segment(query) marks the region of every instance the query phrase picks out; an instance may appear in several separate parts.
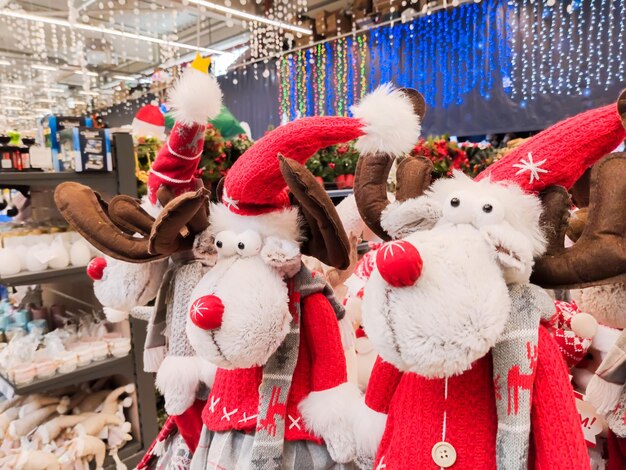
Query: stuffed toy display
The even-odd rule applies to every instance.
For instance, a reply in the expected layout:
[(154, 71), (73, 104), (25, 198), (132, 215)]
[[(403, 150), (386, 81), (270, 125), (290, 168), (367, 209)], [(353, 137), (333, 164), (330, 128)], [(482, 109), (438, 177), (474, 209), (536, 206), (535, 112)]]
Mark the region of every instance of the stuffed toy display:
[[(170, 440), (174, 440), (173, 428), (177, 430), (192, 453), (200, 437), (202, 407), (215, 373), (215, 366), (196, 356), (185, 333), (190, 297), (193, 289), (216, 259), (211, 243), (208, 251), (197, 251), (193, 245), (195, 236), (203, 232), (208, 224), (208, 192), (195, 175), (203, 147), (206, 119), (219, 113), (221, 105), (221, 92), (215, 79), (200, 68), (202, 61), (194, 61), (171, 92), (171, 102), (177, 121), (166, 144), (159, 153), (150, 170), (147, 201), (143, 203), (126, 196), (116, 196), (107, 204), (89, 188), (75, 183), (63, 183), (56, 189), (55, 198), (60, 211), (72, 226), (106, 256), (92, 260), (88, 271), (94, 282), (94, 290), (110, 321), (121, 321), (130, 314), (148, 321), (148, 332), (144, 353), (144, 371), (156, 373), (156, 386), (165, 397), (165, 410), (172, 418), (168, 427)], [(148, 455), (157, 457), (165, 444), (162, 435)], [(143, 306), (156, 296), (155, 307)]]
[(408, 151), (419, 137), (419, 108), (414, 100), (416, 92), (384, 86), (376, 90), (353, 109), (354, 118), (334, 117), (316, 117), (299, 119), (276, 129), (258, 141), (239, 158), (226, 176), (218, 204), (211, 205), (209, 230), (218, 252), (218, 261), (200, 282), (194, 291), (187, 331), (191, 342), (198, 354), (219, 366), (203, 416), (204, 427), (200, 443), (192, 461), (192, 469), (311, 469), (352, 468), (355, 448), (352, 432), (351, 412), (359, 397), (357, 386), (347, 382), (346, 364), (337, 321), (345, 314), (321, 275), (315, 275), (302, 264), (301, 255), (309, 255), (334, 268), (345, 269), (350, 265), (349, 241), (330, 198), (303, 164), (320, 148), (358, 138), (357, 145), (363, 153), (384, 151), (394, 156)]
[(90, 468), (89, 463), (93, 461), (96, 469), (102, 469), (107, 453), (112, 457), (116, 470), (126, 470), (126, 466), (118, 457), (118, 450), (131, 440), (131, 424), (126, 419), (124, 410), (131, 406), (135, 398), (135, 384), (124, 385), (113, 389), (100, 387), (105, 385), (97, 383), (79, 388), (72, 387), (50, 395), (31, 395), (13, 398), (0, 404), (0, 422), (9, 424), (0, 428), (0, 468), (28, 470), (57, 470)]
[(530, 275), (541, 287), (576, 286), (576, 273), (591, 281), (605, 278), (614, 263), (592, 272), (572, 269), (562, 259), (570, 253), (555, 254), (555, 244), (547, 242), (543, 230), (560, 228), (565, 205), (542, 215), (542, 204), (536, 193), (556, 184), (570, 188), (589, 166), (617, 147), (626, 137), (620, 112), (612, 105), (569, 118), (526, 141), (473, 180), (457, 171), (451, 179), (440, 179), (430, 187), (431, 162), (411, 157), (398, 164), (398, 189), (411, 188), (412, 194), (397, 195), (397, 202), (388, 202), (385, 181), (393, 160), (385, 154), (363, 155), (356, 170), (355, 193), (360, 212), (372, 230), (388, 242), (378, 250), (375, 269), (366, 285), (362, 304), (364, 327), (379, 353), (359, 418), (354, 419), (359, 461), (365, 468), (408, 468), (418, 462), (422, 468), (587, 469), (589, 462), (567, 370), (556, 342), (539, 321), (549, 321), (555, 314), (554, 302), (543, 289), (529, 282)]

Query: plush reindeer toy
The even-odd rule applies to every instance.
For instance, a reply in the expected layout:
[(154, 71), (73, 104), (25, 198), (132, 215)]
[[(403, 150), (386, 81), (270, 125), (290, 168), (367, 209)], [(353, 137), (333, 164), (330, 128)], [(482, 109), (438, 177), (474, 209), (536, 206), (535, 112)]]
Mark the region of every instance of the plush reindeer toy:
[(329, 197), (302, 164), (317, 150), (326, 146), (359, 138), (358, 145), (368, 151), (375, 149), (398, 154), (409, 150), (419, 137), (419, 120), (410, 91), (381, 87), (353, 110), (355, 118), (331, 117), (303, 118), (278, 128), (254, 144), (231, 168), (225, 179), (220, 203), (211, 205), (209, 231), (218, 253), (218, 261), (198, 284), (192, 297), (187, 333), (197, 353), (220, 367), (203, 414), (204, 430), (192, 463), (193, 469), (310, 469), (351, 468), (354, 449), (349, 413), (359, 396), (356, 386), (347, 382), (346, 364), (337, 320), (343, 316), (343, 308), (336, 302), (322, 275), (315, 275), (303, 266), (300, 255), (311, 255), (330, 266), (345, 270), (350, 263), (348, 239)]
[[(535, 259), (543, 256), (547, 244), (541, 225), (554, 221), (555, 213), (542, 214), (542, 204), (536, 193), (554, 184), (570, 188), (588, 167), (619, 145), (626, 135), (615, 104), (567, 119), (530, 139), (473, 180), (457, 171), (452, 178), (436, 180), (428, 190), (431, 166), (426, 159), (408, 158), (399, 164), (397, 202), (388, 203), (384, 185), (392, 160), (386, 155), (362, 155), (355, 179), (355, 196), (363, 218), (376, 233), (390, 241), (378, 250), (375, 269), (365, 287), (362, 306), (364, 328), (380, 354), (371, 376), (361, 416), (354, 423), (360, 464), (365, 468), (451, 468), (461, 470), (492, 469), (585, 469), (590, 467), (567, 370), (555, 340), (539, 322), (555, 315), (555, 304), (542, 289), (528, 282)], [(413, 187), (408, 198), (403, 188)]]
[[(165, 408), (170, 417), (157, 444), (163, 445), (165, 435), (172, 437), (177, 429), (192, 453), (202, 431), (200, 415), (216, 367), (196, 356), (185, 332), (190, 295), (194, 287), (216, 259), (212, 244), (193, 245), (195, 237), (208, 227), (208, 192), (195, 175), (203, 147), (206, 121), (221, 110), (221, 92), (216, 80), (200, 67), (202, 61), (196, 60), (183, 74), (170, 94), (172, 108), (177, 121), (166, 143), (160, 151), (150, 170), (148, 182), (148, 197), (143, 203), (124, 195), (116, 196), (108, 203), (86, 186), (75, 183), (62, 183), (55, 192), (55, 200), (62, 214), (72, 226), (106, 256), (92, 261), (87, 272), (94, 280), (94, 291), (110, 321), (119, 321), (131, 315), (148, 321), (148, 334), (144, 351), (144, 371), (156, 373), (156, 386), (165, 397)], [(143, 306), (156, 296), (156, 307)]]

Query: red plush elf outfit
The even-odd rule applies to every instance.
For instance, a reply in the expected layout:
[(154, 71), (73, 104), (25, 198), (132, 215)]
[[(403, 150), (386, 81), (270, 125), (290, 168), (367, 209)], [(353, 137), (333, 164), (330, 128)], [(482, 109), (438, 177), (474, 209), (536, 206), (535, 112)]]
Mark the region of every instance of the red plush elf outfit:
[[(448, 379), (447, 400), (443, 379), (426, 379), (412, 373), (402, 373), (393, 366), (379, 358), (372, 373), (366, 396), (366, 403), (371, 409), (388, 415), (387, 426), (376, 459), (378, 468), (407, 468), (410, 464), (418, 468), (438, 468), (432, 460), (432, 444), (441, 441), (443, 430), (443, 412), (446, 411), (446, 440), (455, 444), (457, 459), (452, 468), (462, 470), (496, 469), (495, 448), (497, 425), (495, 397), (506, 396), (507, 391), (494, 386), (490, 353), (474, 363), (472, 369), (461, 375)], [(588, 457), (580, 433), (571, 433), (572, 429), (580, 428), (580, 422), (573, 399), (567, 371), (558, 347), (547, 331), (542, 327), (539, 334), (539, 350), (533, 395), (531, 415), (533, 432), (529, 464), (538, 469), (563, 469), (562, 462), (579, 462), (581, 466), (568, 468), (588, 468)]]
[[(297, 405), (311, 392), (326, 390), (339, 386), (347, 381), (347, 375), (344, 355), (335, 312), (324, 295), (320, 293), (315, 293), (302, 299), (301, 326), (301, 336), (297, 361), (286, 407), (286, 421), (285, 440), (310, 440), (321, 444), (321, 439), (317, 438), (305, 427)], [(206, 406), (202, 415), (205, 426), (212, 431), (238, 430), (252, 433), (256, 429), (259, 399), (259, 388), (262, 378), (262, 366), (248, 369), (238, 369), (232, 370), (218, 369), (213, 387)]]
[[(512, 434), (529, 433), (528, 428), (509, 426), (503, 421), (500, 412), (504, 403), (504, 415), (515, 415), (530, 412), (530, 437), (527, 461), (529, 468), (548, 469), (589, 469), (589, 461), (566, 367), (557, 343), (544, 327), (539, 326), (536, 350), (527, 342), (528, 356), (517, 365), (507, 368), (508, 374), (494, 374), (497, 364), (494, 358), (497, 346), (536, 334), (533, 329), (513, 331), (508, 338), (501, 338), (487, 354), (474, 362), (462, 373), (444, 378), (426, 378), (411, 372), (402, 372), (388, 362), (378, 359), (371, 376), (365, 400), (367, 407), (383, 415), (364, 415), (372, 426), (384, 427), (373, 468), (386, 470), (412, 468), (470, 470), (495, 469), (498, 457), (507, 454), (507, 448), (498, 448), (497, 437), (502, 430)], [(556, 125), (523, 144), (477, 178), (490, 177), (492, 181), (508, 181), (517, 185), (527, 192), (535, 192), (554, 184), (571, 186), (589, 166), (619, 145), (626, 135), (615, 106), (608, 106), (579, 115)], [(387, 283), (394, 286), (385, 258), (377, 259), (378, 270)], [(376, 445), (376, 439), (364, 443), (363, 448)], [(400, 253), (394, 261), (409, 257)], [(531, 303), (517, 305), (522, 309)], [(413, 280), (404, 286), (413, 286)]]

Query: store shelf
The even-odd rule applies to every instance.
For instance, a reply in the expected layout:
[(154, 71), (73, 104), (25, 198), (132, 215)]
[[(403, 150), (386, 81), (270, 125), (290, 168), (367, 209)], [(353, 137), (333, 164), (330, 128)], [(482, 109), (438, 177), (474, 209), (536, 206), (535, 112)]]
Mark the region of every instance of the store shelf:
[(85, 172), (81, 173), (71, 172), (0, 172), (0, 186), (55, 186), (65, 181), (72, 181), (81, 183), (90, 186), (94, 183), (100, 185), (104, 182), (108, 182), (112, 184), (116, 184), (117, 176), (115, 172)]
[(131, 376), (134, 372), (134, 365), (131, 355), (119, 358), (111, 358), (100, 361), (81, 367), (70, 373), (56, 375), (52, 377), (44, 379), (39, 379), (24, 385), (16, 385), (12, 383), (0, 373), (0, 393), (9, 399), (16, 395), (23, 395), (33, 393), (39, 393), (104, 377), (114, 375), (127, 375)]
[(332, 198), (343, 198), (353, 194), (353, 189), (351, 188), (347, 188), (349, 189), (338, 189), (328, 190), (326, 191), (328, 195)]
[(12, 276), (0, 277), (0, 284), (8, 286), (14, 286), (58, 282), (70, 282), (76, 280), (81, 280), (86, 279), (86, 266), (73, 266), (61, 269), (50, 269), (38, 272), (23, 272)]

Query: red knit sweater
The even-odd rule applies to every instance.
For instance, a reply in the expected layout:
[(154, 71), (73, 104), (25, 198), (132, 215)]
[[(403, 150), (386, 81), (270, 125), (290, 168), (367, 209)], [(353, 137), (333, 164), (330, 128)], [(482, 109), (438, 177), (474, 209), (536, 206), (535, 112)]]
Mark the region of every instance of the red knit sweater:
[[(316, 293), (304, 298), (301, 302), (301, 333), (298, 358), (287, 402), (287, 415), (285, 435), (286, 440), (310, 440), (321, 444), (321, 440), (312, 435), (305, 427), (297, 406), (310, 392), (331, 389), (347, 381), (346, 363), (340, 336), (336, 314), (325, 296), (321, 293)], [(204, 424), (211, 431), (241, 430), (252, 433), (255, 429), (259, 398), (258, 392), (262, 377), (262, 367), (255, 368), (230, 370), (218, 369), (212, 390), (202, 415)]]
[[(427, 379), (412, 373), (401, 373), (391, 365), (378, 358), (370, 380), (366, 396), (366, 404), (375, 411), (388, 413), (387, 426), (378, 451), (375, 468), (382, 463), (386, 469), (438, 469), (431, 456), (432, 447), (442, 440), (444, 408), (446, 412), (446, 440), (456, 449), (457, 457), (453, 470), (471, 470), (496, 469), (495, 448), (497, 421), (495, 401), (497, 396), (506, 398), (506, 390), (494, 390), (491, 355), (489, 354), (474, 363), (472, 369), (448, 379), (448, 399), (444, 400), (444, 379)], [(539, 337), (539, 357), (533, 393), (531, 418), (532, 424), (530, 467), (543, 470), (581, 470), (589, 468), (589, 460), (583, 438), (582, 430), (565, 364), (552, 337), (541, 326)]]

